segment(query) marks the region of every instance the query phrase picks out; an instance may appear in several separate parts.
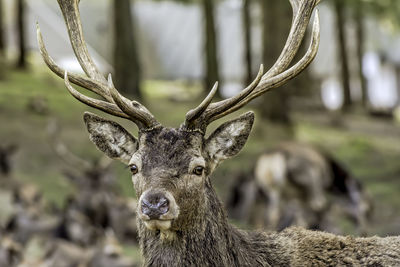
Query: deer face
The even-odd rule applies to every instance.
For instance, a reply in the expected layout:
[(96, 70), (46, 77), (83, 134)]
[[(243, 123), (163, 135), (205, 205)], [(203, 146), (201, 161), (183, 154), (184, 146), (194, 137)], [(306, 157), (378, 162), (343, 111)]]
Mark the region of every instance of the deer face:
[(138, 217), (148, 230), (176, 231), (186, 229), (192, 226), (191, 222), (203, 215), (207, 204), (206, 190), (211, 187), (210, 175), (220, 162), (235, 155), (241, 150), (248, 138), (254, 119), (253, 113), (249, 112), (236, 119), (223, 124), (207, 138), (198, 131), (190, 131), (183, 129), (164, 128), (160, 126), (148, 131), (141, 131), (137, 140), (117, 123), (103, 119), (95, 115), (86, 113), (84, 119), (92, 140), (100, 150), (109, 156), (120, 160), (129, 166), (132, 172), (132, 181), (138, 197)]

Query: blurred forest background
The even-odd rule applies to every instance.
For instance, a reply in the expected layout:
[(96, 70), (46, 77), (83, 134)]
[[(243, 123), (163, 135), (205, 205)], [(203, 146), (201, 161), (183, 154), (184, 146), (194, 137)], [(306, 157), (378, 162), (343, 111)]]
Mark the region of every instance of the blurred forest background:
[[(301, 75), (245, 107), (256, 112), (256, 123), (248, 142), (240, 155), (222, 164), (213, 176), (219, 195), (229, 209), (229, 215), (233, 222), (242, 227), (280, 230), (294, 224), (341, 234), (374, 235), (400, 234), (400, 2), (396, 0), (323, 0), (320, 5), (321, 43), (316, 59)], [(107, 161), (89, 140), (82, 119), (83, 112), (90, 109), (70, 96), (62, 81), (47, 69), (38, 51), (36, 37), (36, 21), (40, 26), (49, 53), (59, 65), (71, 72), (83, 73), (70, 47), (63, 19), (56, 0), (0, 0), (0, 185), (0, 266), (16, 266), (23, 262), (39, 266), (45, 262), (55, 267), (62, 260), (87, 261), (92, 266), (104, 266), (93, 259), (101, 259), (105, 266), (136, 266), (140, 261), (135, 232), (135, 195), (128, 170), (119, 163)], [(292, 16), (289, 0), (81, 0), (80, 5), (83, 28), (90, 52), (103, 74), (112, 73), (117, 88), (125, 95), (144, 103), (163, 125), (178, 127), (187, 111), (199, 103), (216, 81), (220, 82), (219, 99), (231, 96), (247, 86), (254, 78), (261, 63), (268, 69), (278, 58), (289, 32)], [(125, 120), (116, 120), (136, 135), (136, 128)], [(305, 53), (309, 42), (308, 37), (300, 49), (299, 58)]]

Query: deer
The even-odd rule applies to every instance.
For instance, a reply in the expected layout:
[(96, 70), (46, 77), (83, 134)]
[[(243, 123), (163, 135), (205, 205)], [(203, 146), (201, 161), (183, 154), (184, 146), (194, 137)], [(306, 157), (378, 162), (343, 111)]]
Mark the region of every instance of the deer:
[(107, 228), (113, 229), (119, 240), (135, 241), (137, 236), (136, 217), (136, 200), (133, 198), (123, 198), (118, 194), (120, 190), (117, 184), (117, 178), (111, 169), (112, 160), (108, 157), (104, 155), (96, 160), (89, 161), (70, 150), (64, 142), (62, 142), (59, 136), (61, 131), (59, 124), (54, 119), (48, 123), (47, 128), (51, 146), (58, 157), (64, 161), (68, 167), (64, 172), (65, 176), (71, 181), (77, 190), (77, 193), (69, 197), (67, 205), (64, 210), (65, 218), (69, 218), (68, 213), (73, 210), (83, 215), (88, 218), (91, 224), (103, 231)]
[(11, 238), (10, 238), (4, 233), (4, 229), (0, 229), (0, 266), (18, 266), (22, 259), (22, 254), (23, 250), (20, 244), (16, 242)]
[[(74, 243), (68, 242), (64, 240), (50, 240), (46, 245), (45, 253), (40, 260), (41, 264), (37, 264), (37, 266), (75, 266), (98, 267), (133, 267), (138, 265), (125, 256), (124, 256), (121, 245), (115, 237), (112, 232), (107, 232), (105, 237), (95, 245), (88, 247), (82, 247)], [(28, 265), (29, 261), (26, 266), (32, 266), (32, 264)]]
[[(372, 203), (369, 196), (359, 181), (331, 154), (319, 148), (308, 144), (297, 142), (285, 142), (275, 146), (260, 154), (251, 172), (243, 172), (238, 174), (226, 204), (229, 214), (235, 219), (246, 220), (260, 228), (265, 228), (279, 231), (291, 225), (298, 225), (303, 227), (336, 233), (340, 233), (340, 229), (336, 226), (333, 220), (339, 214), (346, 215), (350, 221), (354, 223), (357, 234), (365, 235), (367, 224), (372, 212)], [(261, 208), (265, 212), (260, 212)]]
[[(314, 10), (320, 0), (291, 0), (293, 15), (290, 33), (282, 52), (274, 65), (266, 73), (261, 66), (254, 81), (236, 95), (216, 102), (212, 101), (218, 87), (218, 82), (200, 104), (186, 114), (184, 122), (177, 128), (163, 126), (142, 103), (124, 97), (114, 86), (111, 75), (106, 79), (94, 63), (88, 51), (83, 34), (78, 4), (80, 0), (57, 0), (65, 20), (72, 48), (86, 76), (68, 72), (58, 65), (47, 51), (39, 26), (37, 26), (37, 35), (40, 52), (44, 61), (51, 71), (63, 79), (67, 90), (80, 102), (114, 116), (132, 121), (138, 128), (138, 138), (131, 134), (115, 121), (87, 112), (83, 117), (90, 139), (98, 149), (110, 157), (119, 160), (130, 168), (134, 188), (138, 199), (137, 216), (139, 242), (144, 266), (323, 266), (348, 265), (393, 266), (400, 265), (400, 237), (380, 237), (361, 238), (347, 237), (297, 228), (290, 228), (282, 232), (258, 232), (240, 230), (229, 223), (222, 203), (213, 187), (211, 175), (221, 162), (238, 154), (247, 141), (254, 122), (254, 113), (250, 111), (222, 124), (210, 134), (206, 136), (206, 130), (210, 123), (240, 109), (254, 99), (294, 78), (311, 63), (318, 50), (320, 31), (318, 10), (315, 14), (310, 44), (304, 56), (297, 62), (290, 66), (304, 36)], [(72, 83), (98, 95), (103, 99), (90, 97), (74, 88)]]
[(96, 191), (94, 190), (105, 191), (106, 188), (109, 193), (116, 193), (118, 190), (116, 183), (116, 177), (110, 172), (112, 160), (108, 157), (104, 155), (102, 157), (92, 160), (88, 160), (71, 151), (65, 143), (61, 140), (60, 135), (62, 130), (58, 122), (54, 119), (49, 121), (47, 128), (50, 146), (56, 155), (64, 162), (67, 167), (63, 172), (66, 177), (75, 185), (75, 187), (81, 191)]

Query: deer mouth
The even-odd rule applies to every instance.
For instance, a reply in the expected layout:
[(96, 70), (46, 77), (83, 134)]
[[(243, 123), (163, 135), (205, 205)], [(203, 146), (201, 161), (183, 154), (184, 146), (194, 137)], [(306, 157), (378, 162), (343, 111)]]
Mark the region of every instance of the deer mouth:
[(173, 222), (177, 217), (178, 216), (174, 216), (171, 214), (166, 214), (157, 219), (152, 219), (145, 215), (140, 212), (139, 213), (139, 218), (143, 223), (148, 230), (154, 230), (152, 231), (158, 230), (163, 231), (170, 230)]
[(175, 201), (174, 197), (169, 192), (151, 191), (149, 190), (142, 194), (139, 200), (138, 217), (143, 222), (147, 229), (152, 230), (158, 230), (165, 231), (170, 229), (173, 221), (178, 218), (179, 212), (179, 208)]
[(154, 231), (158, 230), (162, 231), (166, 231), (170, 229), (171, 229), (172, 221), (174, 220), (143, 220), (143, 222), (147, 229)]

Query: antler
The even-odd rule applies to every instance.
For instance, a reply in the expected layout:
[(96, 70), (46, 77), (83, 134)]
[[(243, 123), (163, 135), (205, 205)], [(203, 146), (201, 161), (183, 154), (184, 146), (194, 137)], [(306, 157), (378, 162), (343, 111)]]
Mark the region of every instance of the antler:
[[(75, 74), (69, 74), (54, 62), (54, 60), (50, 57), (44, 44), (39, 26), (37, 24), (37, 37), (40, 51), (43, 58), (48, 67), (56, 74), (65, 80), (65, 84), (69, 92), (77, 99), (85, 104), (110, 114), (116, 116), (131, 120), (141, 129), (149, 129), (160, 125), (153, 116), (143, 105), (136, 101), (131, 101), (120, 94), (114, 86), (110, 74), (107, 81), (95, 65), (88, 51), (83, 35), (78, 4), (80, 0), (57, 0), (64, 17), (69, 35), (70, 41), (75, 54), (82, 68), (88, 77)], [(102, 97), (105, 101), (89, 97), (82, 94), (71, 86), (70, 81), (74, 84), (82, 87)]]
[(304, 57), (291, 67), (288, 68), (293, 59), (296, 54), (303, 39), (313, 11), (315, 7), (321, 0), (290, 0), (293, 11), (293, 20), (289, 36), (283, 49), (280, 56), (272, 67), (264, 75), (263, 66), (262, 64), (255, 80), (249, 86), (233, 97), (218, 102), (210, 103), (217, 90), (216, 85), (202, 103), (196, 108), (187, 113), (183, 127), (189, 130), (198, 130), (204, 133), (206, 128), (211, 122), (227, 115), (239, 109), (255, 98), (272, 89), (280, 86), (296, 76), (310, 64), (316, 55), (319, 45), (320, 30), (318, 9), (316, 12), (313, 26), (311, 43)]

